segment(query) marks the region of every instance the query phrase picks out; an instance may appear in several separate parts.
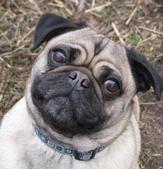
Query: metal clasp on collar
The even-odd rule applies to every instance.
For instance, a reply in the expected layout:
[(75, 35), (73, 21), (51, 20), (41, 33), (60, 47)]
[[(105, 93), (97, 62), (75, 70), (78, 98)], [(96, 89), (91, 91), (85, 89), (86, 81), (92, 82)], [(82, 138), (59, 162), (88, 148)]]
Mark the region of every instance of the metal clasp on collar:
[(96, 154), (96, 150), (92, 150), (88, 152), (82, 152), (84, 153), (80, 152), (76, 151), (78, 150), (74, 150), (73, 156), (74, 154), (75, 159), (82, 161), (88, 161), (94, 158)]

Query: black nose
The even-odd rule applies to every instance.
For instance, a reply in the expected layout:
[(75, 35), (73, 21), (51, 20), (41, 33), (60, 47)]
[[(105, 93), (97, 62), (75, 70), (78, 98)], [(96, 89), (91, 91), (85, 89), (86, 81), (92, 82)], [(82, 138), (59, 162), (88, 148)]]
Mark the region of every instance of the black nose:
[(69, 75), (70, 83), (74, 86), (76, 87), (74, 88), (81, 89), (85, 89), (90, 87), (90, 80), (87, 75), (79, 71), (71, 71), (73, 72), (69, 72), (68, 77)]

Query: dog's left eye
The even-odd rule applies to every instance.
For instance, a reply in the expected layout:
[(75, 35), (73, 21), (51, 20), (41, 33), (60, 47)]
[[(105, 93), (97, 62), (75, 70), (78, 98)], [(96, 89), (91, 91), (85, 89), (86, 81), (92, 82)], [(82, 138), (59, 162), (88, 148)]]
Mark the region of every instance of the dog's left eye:
[(115, 78), (108, 78), (108, 79), (104, 81), (103, 86), (103, 90), (104, 94), (103, 92), (104, 96), (111, 98), (109, 97), (115, 97), (120, 95), (122, 91), (121, 87), (121, 83), (120, 80), (119, 80)]
[(61, 63), (65, 63), (66, 62), (66, 58), (65, 53), (61, 50), (52, 50), (49, 52), (49, 56), (53, 62)]
[(112, 79), (108, 79), (108, 80), (104, 82), (104, 83), (106, 90), (112, 93), (113, 93), (117, 92), (120, 88), (120, 86), (118, 82), (116, 80)]
[(110, 80), (112, 79), (108, 80), (105, 82), (105, 86), (106, 90), (107, 90), (112, 93), (114, 93), (118, 91), (119, 89), (119, 84), (114, 80)]

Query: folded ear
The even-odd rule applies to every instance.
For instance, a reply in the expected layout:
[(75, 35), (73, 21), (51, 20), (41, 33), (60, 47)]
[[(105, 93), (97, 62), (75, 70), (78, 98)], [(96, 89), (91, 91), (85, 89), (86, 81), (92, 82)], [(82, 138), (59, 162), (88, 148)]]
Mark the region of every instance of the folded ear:
[(163, 80), (154, 68), (146, 59), (143, 55), (137, 52), (133, 49), (130, 49), (126, 48), (126, 51), (129, 61), (132, 71), (136, 83), (137, 91), (138, 92), (144, 92), (150, 89), (151, 85), (154, 89), (154, 91), (156, 95), (157, 99), (160, 99), (161, 95), (161, 91), (163, 91)]
[(84, 22), (78, 21), (72, 21), (59, 16), (51, 13), (46, 13), (48, 14), (44, 14), (40, 19), (36, 27), (34, 37), (34, 44), (32, 50), (36, 49), (37, 48), (43, 43), (48, 41), (52, 38), (59, 35), (69, 31), (71, 31), (79, 29), (86, 27), (86, 24)]

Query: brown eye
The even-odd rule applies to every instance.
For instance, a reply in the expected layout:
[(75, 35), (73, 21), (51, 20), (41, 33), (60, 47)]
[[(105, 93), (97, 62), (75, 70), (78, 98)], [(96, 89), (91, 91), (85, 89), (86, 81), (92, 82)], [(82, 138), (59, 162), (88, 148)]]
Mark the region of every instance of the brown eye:
[(49, 54), (52, 61), (59, 63), (65, 63), (66, 59), (66, 57), (63, 51), (59, 50), (51, 50)]
[(114, 94), (115, 93), (119, 92), (120, 90), (120, 85), (118, 81), (114, 79), (109, 79), (104, 82), (105, 89), (109, 92)]

